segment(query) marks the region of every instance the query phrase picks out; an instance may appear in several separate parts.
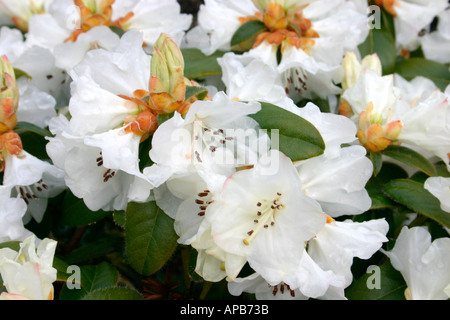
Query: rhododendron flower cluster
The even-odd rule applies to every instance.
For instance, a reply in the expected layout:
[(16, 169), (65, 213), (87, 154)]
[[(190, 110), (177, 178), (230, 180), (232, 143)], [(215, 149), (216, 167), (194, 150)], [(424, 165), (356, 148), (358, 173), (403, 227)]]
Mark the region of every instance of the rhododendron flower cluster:
[(184, 1), (128, 0), (0, 0), (0, 300), (173, 300), (221, 299), (264, 300), (447, 300), (450, 296), (450, 137), (449, 6), (447, 1), (285, 0), (203, 0), (191, 11)]

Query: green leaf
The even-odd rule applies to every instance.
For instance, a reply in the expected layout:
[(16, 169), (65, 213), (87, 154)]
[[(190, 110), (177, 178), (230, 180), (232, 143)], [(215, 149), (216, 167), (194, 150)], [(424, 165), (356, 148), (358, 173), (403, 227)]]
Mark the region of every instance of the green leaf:
[(387, 162), (386, 161), (376, 176), (372, 176), (366, 185), (366, 190), (367, 190), (372, 201), (371, 210), (378, 209), (391, 208), (399, 205), (394, 202), (394, 201), (384, 194), (383, 189), (386, 183), (387, 183), (393, 179), (405, 178), (409, 177), (408, 176), (407, 172), (402, 168), (397, 165)]
[(29, 74), (22, 70), (17, 68), (14, 68), (15, 79), (18, 79), (23, 76), (27, 77), (28, 79), (32, 79), (32, 78)]
[(199, 86), (186, 86), (186, 89), (185, 100), (187, 100), (193, 97), (197, 98), (198, 100), (202, 100), (207, 96), (208, 92), (207, 88)]
[(185, 48), (181, 49), (183, 56), (185, 65), (184, 72), (184, 76), (191, 80), (204, 78), (208, 76), (219, 75), (223, 72), (216, 58), (220, 58), (225, 52), (218, 51), (208, 56), (203, 53), (198, 49), (194, 48)]
[(122, 28), (115, 26), (111, 26), (109, 27), (111, 31), (112, 31), (120, 37), (118, 38), (122, 37), (125, 32)]
[(262, 129), (266, 129), (272, 140), (272, 147), (278, 147), (274, 143), (278, 137), (279, 140), (278, 149), (293, 161), (305, 160), (322, 154), (325, 149), (325, 144), (319, 132), (310, 122), (299, 116), (289, 111), (269, 103), (261, 102), (262, 109), (257, 113), (249, 116), (257, 121)]
[(383, 8), (381, 10), (381, 20), (382, 26), (381, 28), (388, 31), (392, 36), (395, 40), (395, 33), (396, 35), (395, 29), (395, 25), (393, 16), (389, 13)]
[[(153, 165), (153, 161), (150, 158), (149, 151), (151, 150), (152, 146), (152, 140), (153, 136), (151, 136), (139, 144), (139, 167), (140, 171), (143, 171), (143, 169), (152, 165)], [(159, 117), (163, 115), (158, 115), (157, 119), (159, 124), (159, 121), (163, 121), (164, 120)]]
[(371, 161), (373, 165), (373, 175), (376, 176), (377, 176), (382, 168), (383, 162), (382, 155), (378, 152), (369, 152), (369, 158)]
[(173, 223), (173, 219), (168, 216), (153, 201), (146, 203), (129, 203), (126, 210), (126, 222), (125, 226), (126, 238), (126, 255), (131, 266), (139, 273), (146, 276), (154, 273), (160, 269), (168, 260), (172, 255), (177, 246), (178, 237), (174, 230)]
[(421, 214), (441, 224), (446, 227), (450, 227), (450, 213), (443, 211), (440, 207), (440, 203), (438, 199), (432, 195), (429, 191), (424, 188), (424, 184), (419, 182), (407, 179), (395, 179), (386, 184), (384, 190), (392, 199), (408, 208), (414, 212)]
[(436, 176), (436, 170), (432, 163), (427, 159), (420, 154), (413, 150), (402, 146), (391, 145), (387, 149), (383, 150), (382, 154), (405, 164), (411, 167), (421, 171), (425, 173), (429, 176)]
[(87, 207), (82, 199), (78, 198), (69, 190), (67, 190), (63, 200), (62, 217), (62, 223), (63, 223), (69, 226), (79, 226), (89, 224), (98, 221), (111, 214), (111, 212), (100, 210), (96, 211), (92, 211)]
[(77, 264), (84, 263), (93, 259), (100, 258), (104, 256), (109, 253), (119, 250), (123, 249), (123, 237), (115, 235), (104, 235), (102, 234), (100, 238), (85, 244), (83, 244), (75, 249), (69, 254), (65, 258), (65, 262), (72, 264)]
[(418, 76), (422, 76), (428, 78), (433, 81), (438, 88), (443, 92), (450, 83), (450, 71), (448, 67), (440, 63), (422, 58), (412, 58), (398, 62), (395, 68), (395, 73), (397, 73), (403, 77), (407, 80), (411, 80)]
[(19, 134), (22, 141), (22, 145), (27, 152), (40, 159), (50, 159), (46, 152), (47, 137), (51, 137), (52, 135), (48, 130), (41, 128), (31, 123), (25, 122), (18, 122), (14, 130), (18, 134)]
[[(382, 265), (373, 269), (369, 269), (367, 273), (362, 276), (354, 282), (346, 289), (345, 294), (346, 298), (350, 300), (405, 300), (404, 292), (407, 286), (400, 272), (393, 268), (389, 261)], [(374, 286), (379, 279), (379, 287)]]
[(51, 137), (53, 136), (50, 131), (47, 130), (28, 122), (18, 122), (14, 130), (16, 133), (20, 135), (24, 133), (33, 133), (39, 135), (43, 137)]
[(137, 291), (133, 289), (125, 287), (113, 287), (111, 288), (107, 288), (93, 291), (83, 297), (83, 300), (144, 300), (143, 296)]
[(267, 31), (268, 29), (262, 21), (258, 20), (250, 20), (239, 27), (233, 35), (230, 43), (232, 51), (239, 52), (243, 52), (247, 51), (251, 49), (256, 39), (256, 37), (259, 33)]
[(91, 265), (81, 266), (79, 274), (81, 279), (80, 280), (80, 289), (74, 288), (71, 289), (66, 285), (63, 286), (60, 297), (61, 300), (80, 300), (88, 294), (96, 290), (112, 287), (117, 285), (118, 281), (118, 272), (110, 263), (106, 262), (102, 262), (96, 265)]
[(390, 74), (394, 72), (396, 61), (396, 50), (395, 39), (389, 31), (385, 29), (371, 29), (368, 36), (364, 42), (358, 46), (362, 57), (375, 53), (376, 53), (380, 59), (382, 66), (383, 74)]
[(19, 251), (20, 249), (20, 241), (10, 241), (6, 242), (0, 243), (0, 249), (7, 248), (8, 248), (15, 251)]
[(125, 228), (126, 218), (126, 214), (125, 210), (115, 210), (113, 213), (113, 220), (116, 224), (122, 228)]

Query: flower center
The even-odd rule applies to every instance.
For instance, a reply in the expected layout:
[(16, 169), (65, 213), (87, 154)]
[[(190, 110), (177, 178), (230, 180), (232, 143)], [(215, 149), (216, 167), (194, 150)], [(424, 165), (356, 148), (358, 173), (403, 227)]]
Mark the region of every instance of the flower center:
[[(106, 170), (103, 175), (103, 182), (106, 183), (112, 178), (116, 175), (116, 171), (111, 169), (106, 169)], [(98, 167), (102, 167), (103, 165), (103, 158), (102, 153), (100, 150), (100, 155), (97, 159), (96, 157), (96, 162)]]
[(289, 291), (291, 296), (291, 297), (295, 297), (295, 291), (291, 289), (289, 285), (283, 282), (278, 285), (272, 286), (269, 284), (268, 283), (269, 288), (273, 288), (272, 291), (272, 295), (275, 296), (276, 296), (279, 291), (282, 294), (284, 294), (285, 290)]
[(293, 13), (290, 13), (283, 8), (283, 6), (278, 3), (273, 2), (268, 4), (264, 13), (258, 12), (253, 16), (239, 18), (241, 24), (245, 23), (251, 20), (258, 20), (262, 21), (268, 30), (257, 35), (253, 48), (259, 46), (262, 42), (266, 41), (270, 44), (275, 45), (281, 45), (281, 52), (283, 52), (286, 45), (294, 46), (298, 49), (303, 49), (306, 53), (310, 54), (310, 49), (315, 43), (314, 38), (318, 38), (319, 34), (314, 30), (313, 31), (311, 21), (303, 16), (302, 8)]
[(305, 72), (302, 68), (290, 68), (284, 72), (284, 76), (282, 77), (283, 85), (284, 85), (286, 94), (292, 93), (291, 90), (294, 90), (298, 94), (302, 94), (308, 90), (307, 80), (308, 80), (307, 74)]
[(49, 189), (48, 185), (44, 183), (43, 179), (40, 179), (39, 181), (32, 185), (28, 186), (16, 186), (15, 188), (17, 192), (27, 205), (29, 205), (31, 200), (39, 200), (39, 198), (36, 194), (44, 191)]
[(75, 5), (78, 6), (80, 14), (80, 23), (79, 28), (72, 32), (72, 34), (64, 41), (67, 42), (71, 41), (75, 42), (80, 34), (84, 33), (97, 26), (107, 26), (109, 27), (114, 26), (123, 29), (129, 20), (135, 15), (131, 12), (120, 18), (115, 21), (111, 21), (113, 12), (112, 5), (116, 0), (74, 0)]
[(267, 229), (275, 224), (276, 217), (279, 213), (285, 206), (281, 201), (282, 195), (279, 191), (277, 193), (273, 200), (263, 200), (256, 203), (256, 213), (253, 220), (255, 227), (251, 230), (247, 232), (248, 237), (246, 237), (243, 241), (245, 245), (249, 245), (259, 231), (263, 229)]
[[(233, 141), (234, 137), (226, 136), (225, 130), (213, 128), (206, 125), (200, 120), (195, 120), (193, 126), (193, 138), (190, 150), (186, 156), (187, 160), (193, 157), (193, 161), (197, 163), (203, 163), (204, 156), (208, 154), (215, 158), (215, 160), (221, 160), (225, 163), (230, 163), (225, 159), (217, 159), (214, 154), (220, 149), (226, 147), (227, 141)], [(234, 159), (228, 159), (233, 163)]]
[(207, 189), (203, 191), (199, 193), (198, 192), (198, 197), (195, 201), (195, 203), (199, 205), (199, 209), (200, 211), (198, 213), (199, 216), (204, 216), (207, 208), (209, 204), (210, 204), (214, 201), (211, 200), (211, 192)]

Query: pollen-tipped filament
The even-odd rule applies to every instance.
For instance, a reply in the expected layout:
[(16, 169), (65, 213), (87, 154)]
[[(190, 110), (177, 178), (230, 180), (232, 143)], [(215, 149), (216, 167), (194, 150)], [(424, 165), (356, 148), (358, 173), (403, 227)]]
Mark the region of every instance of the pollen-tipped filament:
[(249, 245), (256, 235), (261, 229), (266, 229), (270, 227), (275, 225), (276, 217), (285, 206), (281, 201), (282, 195), (279, 191), (273, 200), (261, 200), (256, 203), (256, 213), (254, 221), (255, 227), (247, 232), (248, 237), (246, 237), (243, 241), (245, 245)]

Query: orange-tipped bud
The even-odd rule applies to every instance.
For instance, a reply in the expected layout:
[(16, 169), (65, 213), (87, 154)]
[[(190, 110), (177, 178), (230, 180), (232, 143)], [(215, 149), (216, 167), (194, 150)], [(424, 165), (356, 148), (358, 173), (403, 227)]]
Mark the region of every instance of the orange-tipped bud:
[(150, 102), (150, 107), (159, 113), (171, 113), (176, 110), (179, 105), (185, 100), (186, 88), (184, 73), (184, 59), (180, 49), (176, 43), (167, 34), (161, 34), (154, 46), (151, 63), (151, 76), (149, 84)]
[(141, 137), (141, 142), (146, 139), (155, 132), (158, 126), (157, 121), (157, 116), (149, 110), (144, 110), (136, 116), (131, 116), (125, 119), (125, 125), (130, 124), (125, 128), (125, 132), (131, 132)]
[(361, 144), (368, 150), (372, 152), (379, 152), (384, 150), (390, 145), (395, 143), (402, 129), (402, 122), (398, 120), (385, 123), (380, 115), (373, 113), (373, 104), (369, 103), (364, 111), (361, 112), (359, 116), (358, 123), (359, 129), (357, 133), (357, 136)]
[(271, 30), (283, 29), (287, 28), (288, 24), (288, 22), (287, 17), (286, 17), (284, 8), (279, 4), (277, 3), (269, 3), (266, 8), (265, 15), (264, 13), (263, 20), (264, 24)]
[(349, 103), (348, 102), (343, 100), (339, 105), (339, 111), (340, 115), (341, 115), (345, 116), (349, 118), (353, 116), (354, 114), (354, 113)]
[(18, 107), (19, 95), (19, 91), (15, 79), (14, 70), (12, 66), (5, 55), (0, 58), (0, 127), (0, 134), (10, 130), (14, 129), (17, 123), (16, 112)]
[(19, 135), (10, 130), (0, 135), (0, 172), (4, 171), (5, 162), (5, 158), (9, 155), (19, 155), (23, 149), (22, 142)]

